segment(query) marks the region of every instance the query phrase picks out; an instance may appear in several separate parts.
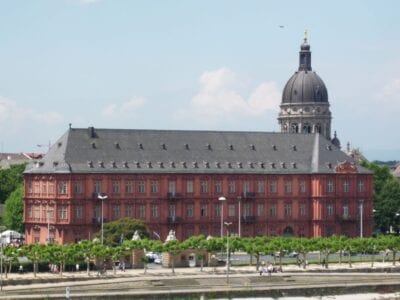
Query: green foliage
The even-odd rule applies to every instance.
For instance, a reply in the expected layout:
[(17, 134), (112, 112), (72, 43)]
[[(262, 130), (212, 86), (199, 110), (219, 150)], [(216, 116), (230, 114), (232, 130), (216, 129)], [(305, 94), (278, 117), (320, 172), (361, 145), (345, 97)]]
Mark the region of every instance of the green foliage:
[(14, 165), (7, 169), (0, 169), (0, 203), (4, 203), (11, 193), (19, 186), (23, 184), (23, 173), (25, 169), (26, 164), (21, 164), (17, 165)]
[(391, 225), (396, 231), (400, 230), (400, 216), (395, 214), (400, 213), (400, 182), (392, 176), (388, 167), (386, 166), (381, 166), (377, 164), (363, 161), (361, 165), (374, 172), (374, 207), (375, 211), (374, 218), (376, 227), (379, 231), (384, 233), (389, 231)]
[(17, 189), (10, 194), (5, 203), (4, 215), (3, 216), (4, 221), (3, 222), (5, 226), (9, 229), (14, 230), (20, 233), (24, 231), (23, 220), (23, 194), (24, 190), (21, 184)]
[[(104, 223), (104, 245), (114, 246), (118, 245), (126, 239), (131, 239), (133, 235), (136, 230), (138, 231), (141, 238), (148, 238), (148, 233), (147, 226), (143, 222), (139, 220), (127, 218), (123, 218), (109, 223)], [(100, 231), (95, 234), (95, 238), (96, 237), (100, 239), (101, 233)]]

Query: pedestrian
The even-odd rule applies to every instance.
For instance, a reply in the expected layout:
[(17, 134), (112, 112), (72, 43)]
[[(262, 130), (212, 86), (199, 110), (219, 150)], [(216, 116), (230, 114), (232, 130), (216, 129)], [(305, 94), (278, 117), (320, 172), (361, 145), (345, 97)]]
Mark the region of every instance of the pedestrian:
[(270, 277), (272, 274), (273, 270), (273, 266), (270, 262), (267, 267), (268, 276)]
[(19, 267), (19, 273), (22, 274), (24, 272), (23, 267), (21, 264)]
[(78, 262), (76, 265), (76, 272), (79, 272), (79, 267), (80, 267)]
[(125, 272), (125, 261), (122, 261), (122, 271)]

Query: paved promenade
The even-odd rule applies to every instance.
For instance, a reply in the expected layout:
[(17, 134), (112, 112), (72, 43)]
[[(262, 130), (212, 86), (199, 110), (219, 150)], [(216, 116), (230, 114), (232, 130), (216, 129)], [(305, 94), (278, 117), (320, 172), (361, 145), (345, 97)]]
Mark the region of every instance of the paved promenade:
[[(329, 288), (329, 292), (336, 291), (343, 294), (343, 288), (347, 289), (345, 293), (365, 292), (369, 291), (361, 287), (365, 286), (376, 290), (379, 285), (382, 293), (396, 292), (400, 281), (400, 265), (394, 266), (390, 263), (375, 262), (373, 270), (370, 263), (355, 263), (351, 269), (347, 263), (337, 264), (332, 264), (326, 269), (319, 265), (310, 265), (305, 269), (293, 265), (283, 266), (283, 273), (273, 273), (271, 277), (266, 274), (259, 275), (254, 266), (232, 267), (228, 278), (225, 267), (210, 268), (206, 266), (201, 272), (199, 267), (193, 268), (175, 268), (175, 274), (168, 268), (148, 269), (145, 275), (143, 269), (129, 269), (124, 272), (118, 270), (115, 274), (109, 269), (105, 275), (99, 276), (92, 270), (89, 277), (85, 271), (75, 272), (66, 272), (61, 275), (46, 272), (39, 273), (35, 279), (32, 273), (18, 274), (12, 273), (3, 278), (3, 284), (0, 299), (41, 299), (46, 298), (65, 299), (67, 288), (70, 292), (71, 298), (86, 298), (97, 299), (118, 297), (120, 299), (144, 298), (155, 299), (165, 297), (179, 296), (184, 298), (188, 295), (210, 295), (223, 297), (232, 293), (238, 294), (251, 291), (253, 295), (278, 295), (296, 293), (300, 291), (314, 290)], [(320, 293), (327, 293), (322, 289)]]

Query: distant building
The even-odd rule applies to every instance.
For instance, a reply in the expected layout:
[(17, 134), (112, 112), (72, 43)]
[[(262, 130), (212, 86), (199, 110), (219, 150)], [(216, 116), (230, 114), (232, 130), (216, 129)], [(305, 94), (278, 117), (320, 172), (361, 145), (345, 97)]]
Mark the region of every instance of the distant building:
[(356, 164), (355, 160), (340, 150), (340, 143), (336, 136), (331, 140), (331, 116), (326, 88), (321, 79), (311, 71), (311, 54), (306, 38), (301, 46), (299, 71), (288, 81), (283, 92), (281, 111), (278, 119), (282, 133), (253, 132), (147, 130), (80, 128), (69, 128), (51, 148), (45, 158), (25, 170), (24, 220), (27, 243), (49, 242), (67, 243), (91, 238), (100, 228), (100, 224), (125, 217), (142, 219), (156, 235), (164, 241), (171, 229), (179, 240), (198, 234), (221, 236), (221, 221), (233, 222), (230, 231), (241, 236), (281, 236), (314, 237), (335, 235), (361, 236), (371, 236), (373, 223), (372, 210), (372, 172)]
[(0, 153), (0, 169), (5, 169), (9, 168), (13, 165), (32, 162), (34, 160), (41, 159), (43, 158), (43, 154), (35, 153)]

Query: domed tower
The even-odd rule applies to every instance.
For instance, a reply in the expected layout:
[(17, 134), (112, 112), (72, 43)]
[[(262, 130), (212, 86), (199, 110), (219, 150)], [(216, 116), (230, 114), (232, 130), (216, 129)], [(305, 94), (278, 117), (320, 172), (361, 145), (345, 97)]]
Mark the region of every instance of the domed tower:
[(299, 53), (299, 68), (286, 84), (283, 90), (282, 99), (278, 121), (282, 132), (291, 133), (320, 133), (330, 140), (331, 138), (331, 113), (329, 107), (327, 88), (321, 78), (312, 70), (311, 63), (311, 55), (310, 46), (307, 41), (307, 32), (305, 32), (304, 40)]

